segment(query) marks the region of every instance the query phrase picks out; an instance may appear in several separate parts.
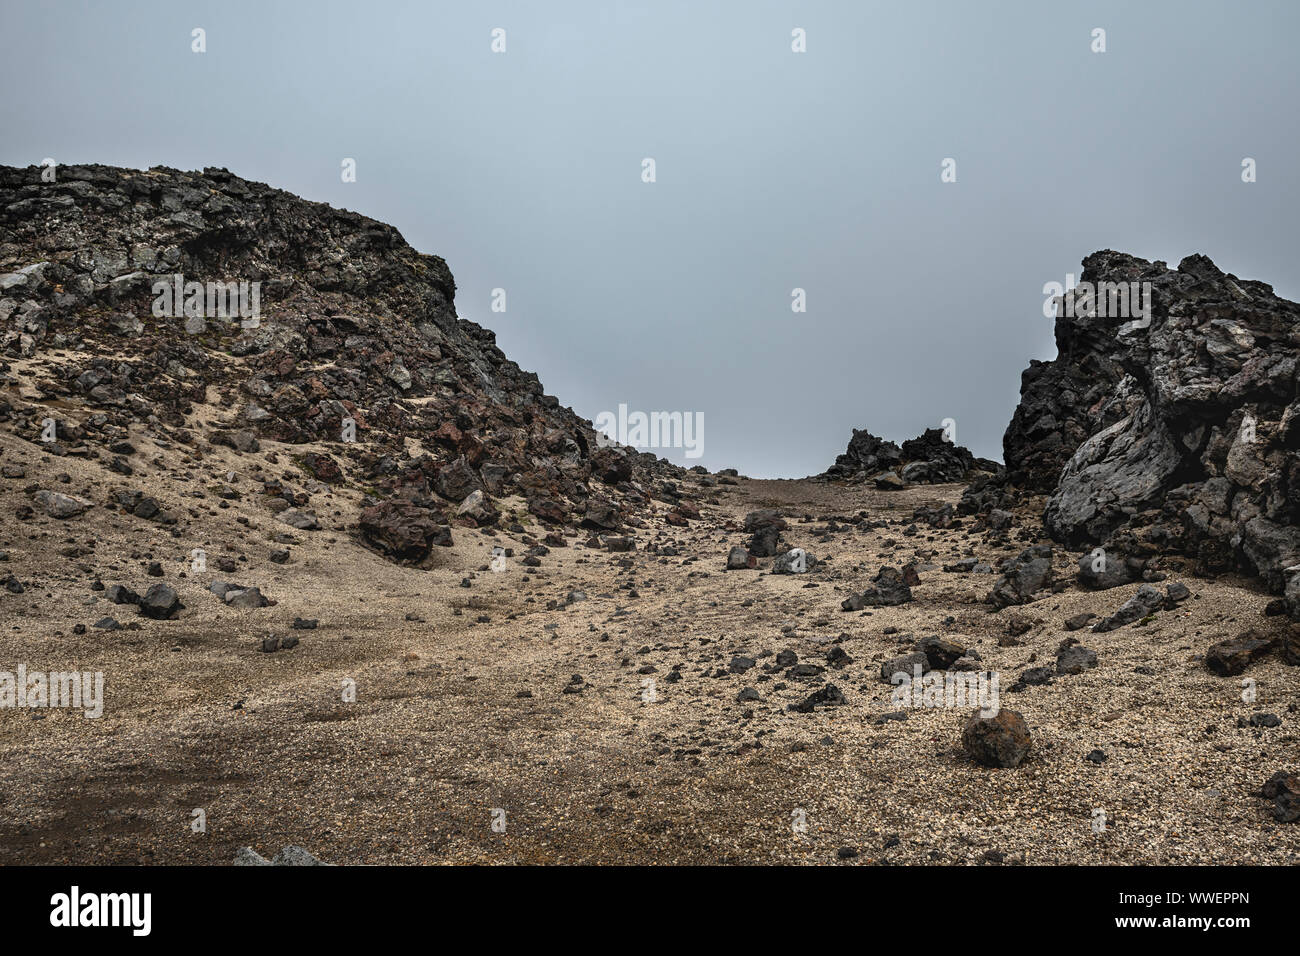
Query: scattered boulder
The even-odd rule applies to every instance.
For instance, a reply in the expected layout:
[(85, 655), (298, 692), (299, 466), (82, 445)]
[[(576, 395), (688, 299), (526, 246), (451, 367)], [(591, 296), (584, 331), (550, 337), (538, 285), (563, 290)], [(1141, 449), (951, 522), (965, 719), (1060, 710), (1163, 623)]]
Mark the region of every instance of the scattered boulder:
[(960, 659), (966, 655), (967, 650), (964, 646), (937, 636), (929, 636), (917, 642), (917, 649), (926, 656), (931, 669), (940, 670), (948, 670)]
[(816, 563), (815, 557), (810, 553), (801, 549), (792, 549), (784, 553), (777, 555), (772, 566), (772, 574), (802, 574), (810, 570)]
[(1030, 730), (1022, 715), (1016, 711), (1001, 708), (995, 717), (981, 717), (978, 711), (969, 719), (963, 731), (962, 742), (965, 752), (978, 763), (989, 767), (1014, 768), (1024, 760), (1032, 746)]
[(1076, 675), (1097, 666), (1098, 659), (1095, 651), (1079, 644), (1071, 644), (1058, 651), (1056, 663), (1056, 674), (1061, 675)]
[(1135, 580), (1137, 576), (1126, 561), (1118, 554), (1099, 549), (1085, 554), (1078, 560), (1078, 583), (1087, 590), (1104, 590), (1128, 584)]
[(1003, 573), (995, 583), (987, 599), (996, 609), (1031, 603), (1037, 592), (1051, 585), (1053, 549), (1047, 545), (1036, 545), (1025, 550), (1002, 565)]
[(1252, 663), (1265, 656), (1278, 645), (1277, 638), (1253, 631), (1246, 631), (1233, 638), (1216, 643), (1207, 650), (1204, 658), (1207, 668), (1219, 676), (1234, 676), (1240, 674)]
[(308, 510), (294, 508), (290, 508), (283, 511), (277, 516), (279, 521), (298, 530), (315, 530), (319, 529), (319, 522), (315, 514)]
[(859, 595), (853, 595), (842, 602), (841, 606), (844, 611), (858, 611), (868, 607), (894, 606), (913, 601), (913, 596), (910, 587), (905, 583), (903, 573), (894, 567), (883, 567), (872, 580), (872, 584)]
[(804, 713), (812, 713), (817, 707), (828, 706), (841, 706), (847, 704), (847, 700), (837, 686), (832, 684), (828, 684), (799, 702), (788, 705), (787, 710), (791, 712)]
[(1300, 821), (1300, 775), (1283, 771), (1279, 771), (1264, 784), (1261, 793), (1265, 799), (1273, 800), (1273, 816), (1279, 822), (1289, 823)]
[(183, 607), (176, 592), (170, 585), (163, 583), (157, 583), (150, 587), (144, 596), (138, 599), (138, 607), (140, 614), (153, 619), (163, 620), (173, 618)]
[(67, 519), (80, 515), (92, 507), (93, 503), (81, 498), (40, 489), (33, 497), (35, 504), (43, 510), (47, 515), (59, 519)]
[(730, 549), (727, 560), (726, 570), (734, 570), (753, 569), (757, 567), (757, 560), (745, 547), (735, 546)]
[(581, 523), (585, 527), (592, 527), (609, 531), (618, 530), (622, 524), (622, 517), (619, 508), (614, 502), (606, 498), (594, 497), (587, 502), (586, 511)]
[(1091, 630), (1095, 633), (1108, 632), (1142, 619), (1161, 609), (1165, 603), (1165, 596), (1149, 584), (1142, 584), (1132, 597), (1116, 611), (1093, 626)]
[(882, 680), (888, 683), (895, 683), (895, 674), (905, 674), (909, 680), (914, 678), (918, 667), (923, 675), (933, 669), (929, 656), (923, 651), (919, 650), (895, 657), (882, 663), (880, 671)]
[(391, 498), (361, 510), (359, 527), (362, 539), (392, 560), (404, 564), (417, 564), (427, 559), (435, 545), (448, 547), (452, 545), (451, 531), (440, 512), (428, 505), (404, 498)]

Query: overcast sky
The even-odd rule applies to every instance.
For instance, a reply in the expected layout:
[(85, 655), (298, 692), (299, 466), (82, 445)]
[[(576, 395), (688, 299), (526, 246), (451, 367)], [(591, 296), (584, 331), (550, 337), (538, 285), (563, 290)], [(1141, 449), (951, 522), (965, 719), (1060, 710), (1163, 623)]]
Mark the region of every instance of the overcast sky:
[[(445, 256), (458, 282), (458, 313), (496, 331), (503, 351), (586, 419), (617, 409), (703, 413), (704, 455), (693, 461), (669, 449), (664, 457), (771, 478), (820, 473), (843, 451), (855, 425), (900, 442), (951, 416), (960, 443), (997, 460), (1028, 359), (1054, 357), (1052, 322), (1042, 314), (1044, 282), (1063, 281), (1089, 252), (1108, 247), (1175, 264), (1188, 253), (1207, 253), (1223, 270), (1272, 283), (1282, 296), (1300, 299), (1297, 2), (816, 2), (351, 2), (2, 2), (0, 20), (0, 164), (96, 162), (142, 168), (212, 166), (394, 224), (417, 250)], [(341, 182), (342, 158), (356, 158), (357, 182)], [(1242, 158), (1257, 160), (1257, 183), (1242, 183)], [(491, 312), (492, 289), (506, 289), (506, 312)], [(956, 160), (956, 182), (940, 182), (943, 159)], [(191, 52), (193, 29), (205, 30), (207, 53)], [(792, 312), (792, 289), (806, 290), (806, 313)], [(791, 51), (794, 29), (806, 30), (806, 53)], [(505, 29), (505, 53), (492, 52), (493, 29)], [(656, 182), (642, 182), (644, 158), (654, 158)], [(1096, 27), (1105, 29), (1105, 53), (1092, 52)]]

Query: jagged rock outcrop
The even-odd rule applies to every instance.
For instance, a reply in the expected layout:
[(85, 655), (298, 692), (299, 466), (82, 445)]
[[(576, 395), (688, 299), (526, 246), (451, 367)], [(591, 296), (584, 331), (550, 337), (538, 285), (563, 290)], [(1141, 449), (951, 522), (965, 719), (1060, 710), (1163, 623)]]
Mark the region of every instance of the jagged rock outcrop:
[[(54, 455), (73, 450), (108, 458), (104, 448), (127, 437), (127, 426), (145, 422), (160, 437), (203, 451), (206, 442), (256, 453), (259, 440), (328, 444), (331, 453), (303, 455), (303, 471), (323, 482), (351, 481), (380, 500), (399, 493), (406, 503), (373, 515), (362, 537), (400, 560), (417, 560), (430, 543), (444, 543), (432, 517), (407, 536), (389, 520), (426, 497), (453, 509), (479, 491), (478, 512), (455, 519), (471, 525), (492, 520), (491, 498), (517, 493), (548, 521), (572, 524), (591, 513), (592, 484), (634, 506), (648, 502), (650, 478), (681, 475), (681, 469), (622, 447), (598, 449), (594, 430), (500, 352), (492, 332), (456, 316), (454, 280), (443, 258), (414, 251), (393, 227), (214, 169), (199, 173), (156, 168), (145, 171), (88, 165), (57, 167), (55, 182), (42, 181), (42, 167), (0, 167), (0, 350), (8, 377), (21, 374), (48, 399), (78, 409), (58, 416)], [(0, 424), (35, 442), (51, 407), (0, 400)], [(230, 410), (214, 427), (195, 435), (188, 417), (199, 402)]]
[[(1285, 569), (1300, 562), (1300, 391), (1297, 386), (1300, 305), (1276, 296), (1269, 285), (1226, 274), (1201, 254), (1187, 257), (1176, 268), (1104, 250), (1085, 258), (1080, 287), (1060, 299), (1056, 324), (1057, 360), (1031, 363), (1022, 380), (1021, 402), (1004, 437), (1007, 487), (1050, 492), (1043, 520), (1053, 538), (1076, 547), (1120, 540), (1137, 555), (1172, 551), (1193, 555), (1206, 573), (1239, 569), (1258, 574), (1277, 592), (1286, 586)], [(1149, 316), (1133, 302), (1126, 316), (1096, 297), (1092, 314), (1081, 299), (1104, 283), (1149, 283)], [(986, 485), (977, 492), (986, 506), (995, 490)]]
[(903, 442), (901, 447), (892, 442), (877, 437), (863, 429), (854, 429), (846, 452), (838, 456), (834, 465), (819, 477), (857, 482), (872, 480), (881, 488), (901, 487), (907, 483), (922, 484), (957, 482), (967, 479), (975, 469), (996, 473), (1001, 470), (997, 463), (977, 458), (967, 449), (945, 438), (943, 429), (931, 428), (924, 431), (920, 437)]

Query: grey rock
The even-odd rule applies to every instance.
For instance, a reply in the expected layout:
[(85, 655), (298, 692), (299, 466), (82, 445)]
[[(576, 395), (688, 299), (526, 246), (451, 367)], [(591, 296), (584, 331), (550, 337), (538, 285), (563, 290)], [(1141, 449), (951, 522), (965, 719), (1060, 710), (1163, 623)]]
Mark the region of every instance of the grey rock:
[(1136, 593), (1116, 611), (1093, 626), (1091, 630), (1095, 633), (1107, 632), (1132, 623), (1156, 612), (1164, 606), (1165, 598), (1157, 589), (1148, 584), (1142, 584)]
[(1053, 549), (1047, 545), (1036, 545), (1023, 551), (1013, 559), (1003, 564), (1003, 573), (995, 583), (987, 599), (994, 607), (999, 609), (1014, 605), (1023, 605), (1033, 601), (1037, 592), (1049, 586), (1052, 580), (1052, 565)]
[(295, 508), (290, 508), (278, 514), (278, 520), (285, 524), (300, 530), (318, 530), (319, 524), (316, 515), (309, 511)]
[(1081, 645), (1075, 644), (1063, 649), (1058, 653), (1056, 663), (1056, 671), (1058, 675), (1081, 674), (1086, 670), (1097, 666), (1097, 655), (1095, 651)]
[(65, 519), (77, 516), (83, 513), (92, 506), (92, 502), (81, 498), (44, 490), (34, 493), (34, 503), (53, 518)]

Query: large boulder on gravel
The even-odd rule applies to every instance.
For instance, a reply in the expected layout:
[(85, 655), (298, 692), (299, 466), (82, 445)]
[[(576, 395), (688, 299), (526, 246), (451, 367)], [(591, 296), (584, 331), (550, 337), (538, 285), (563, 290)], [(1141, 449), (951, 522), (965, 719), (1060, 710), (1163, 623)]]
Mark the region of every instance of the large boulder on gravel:
[(844, 611), (858, 611), (868, 607), (893, 606), (913, 601), (912, 591), (902, 572), (892, 567), (882, 567), (869, 586), (860, 594), (852, 595), (840, 604)]
[(137, 605), (140, 613), (146, 617), (162, 620), (171, 618), (183, 608), (176, 591), (169, 585), (162, 583), (157, 583), (150, 587), (144, 596), (138, 599)]
[(450, 547), (452, 543), (451, 532), (440, 511), (428, 504), (406, 499), (393, 498), (363, 509), (359, 518), (359, 529), (363, 540), (394, 561), (406, 564), (416, 564), (426, 559), (435, 545)]
[(1279, 771), (1265, 783), (1261, 790), (1262, 797), (1273, 801), (1273, 816), (1279, 822), (1300, 822), (1300, 774)]
[(622, 515), (618, 506), (608, 498), (594, 497), (587, 502), (585, 514), (581, 522), (582, 526), (612, 531), (620, 528), (622, 524)]
[(754, 556), (750, 554), (746, 548), (735, 546), (730, 549), (726, 564), (726, 570), (737, 570), (752, 569), (757, 567), (757, 562)]
[(966, 753), (978, 763), (991, 767), (1012, 768), (1018, 766), (1031, 750), (1032, 742), (1029, 728), (1021, 713), (1001, 708), (996, 715), (991, 717), (982, 717), (978, 711), (968, 720), (962, 735), (962, 744)]
[(779, 511), (772, 509), (763, 509), (746, 514), (743, 521), (742, 530), (749, 535), (765, 528), (772, 527), (779, 531), (788, 530), (788, 524)]
[(1277, 646), (1277, 638), (1254, 631), (1246, 631), (1235, 637), (1218, 642), (1207, 649), (1204, 660), (1207, 668), (1220, 676), (1234, 676), (1240, 674), (1253, 662), (1265, 656)]
[(77, 516), (83, 513), (92, 506), (92, 502), (78, 497), (45, 490), (41, 490), (36, 492), (33, 498), (35, 504), (51, 517), (65, 519)]
[(795, 548), (775, 556), (772, 566), (772, 574), (804, 574), (816, 564), (816, 559), (811, 553), (799, 548)]

